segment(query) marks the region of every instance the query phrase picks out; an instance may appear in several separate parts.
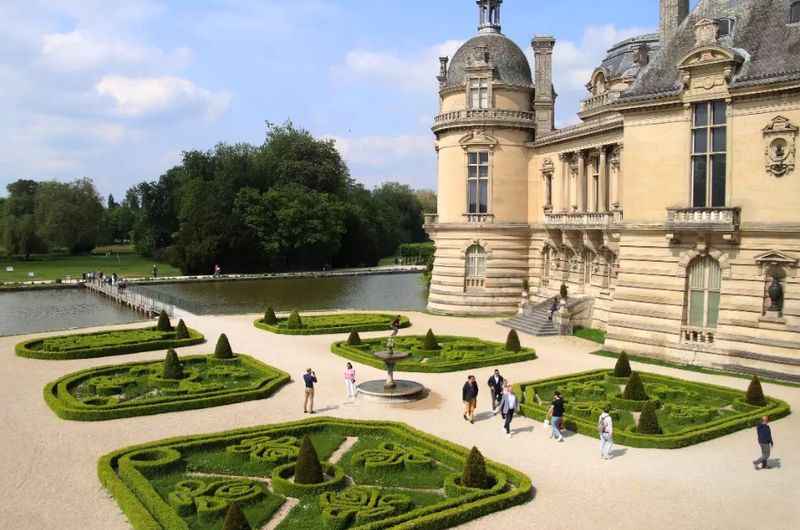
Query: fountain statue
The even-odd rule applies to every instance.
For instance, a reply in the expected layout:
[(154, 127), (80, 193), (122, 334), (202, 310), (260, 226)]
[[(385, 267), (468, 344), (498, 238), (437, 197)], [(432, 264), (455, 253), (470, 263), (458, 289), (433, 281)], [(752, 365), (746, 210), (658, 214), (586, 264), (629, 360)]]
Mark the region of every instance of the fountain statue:
[(386, 342), (386, 350), (373, 353), (373, 355), (384, 362), (387, 372), (386, 380), (367, 381), (358, 385), (359, 394), (369, 399), (385, 402), (406, 402), (415, 401), (425, 396), (425, 389), (421, 384), (411, 381), (394, 379), (394, 372), (396, 363), (410, 357), (411, 353), (395, 351), (395, 337), (389, 337)]

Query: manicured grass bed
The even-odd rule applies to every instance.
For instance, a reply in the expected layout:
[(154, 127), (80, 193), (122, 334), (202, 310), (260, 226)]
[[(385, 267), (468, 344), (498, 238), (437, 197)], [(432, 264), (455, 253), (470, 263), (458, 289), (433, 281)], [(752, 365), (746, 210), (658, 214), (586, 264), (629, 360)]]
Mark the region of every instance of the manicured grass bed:
[(598, 329), (587, 328), (577, 327), (574, 331), (573, 335), (577, 337), (592, 341), (601, 344), (605, 343), (606, 336), (606, 332)]
[(34, 339), (16, 345), (16, 354), (21, 357), (45, 360), (66, 360), (92, 358), (134, 353), (195, 345), (204, 342), (204, 336), (195, 330), (188, 329), (189, 338), (178, 339), (175, 331), (160, 331), (153, 327), (135, 329), (104, 331), (86, 334), (76, 334)]
[[(517, 352), (506, 350), (503, 344), (480, 340), (476, 338), (453, 336), (438, 336), (439, 349), (424, 349), (425, 336), (404, 336), (395, 338), (395, 351), (411, 352), (411, 357), (396, 364), (396, 370), (403, 372), (448, 372), (475, 368), (507, 364), (537, 359), (533, 349), (523, 348)], [(336, 342), (332, 346), (332, 352), (353, 361), (379, 368), (384, 368), (384, 362), (373, 356), (374, 352), (387, 350), (386, 339), (366, 339), (358, 346), (349, 345), (347, 341)]]
[[(256, 321), (255, 326), (261, 329), (280, 334), (295, 335), (308, 335), (346, 333), (353, 332), (385, 331), (391, 329), (391, 324), (398, 315), (386, 314), (344, 313), (337, 314), (301, 316), (302, 322), (302, 328), (289, 328), (288, 318), (277, 318), (277, 324), (272, 325), (265, 323), (263, 318)], [(408, 328), (411, 324), (407, 317), (401, 315), (401, 328)]]
[[(117, 253), (113, 252), (108, 255), (52, 256), (35, 256), (28, 261), (4, 259), (0, 260), (0, 283), (7, 282), (26, 282), (34, 280), (52, 280), (63, 279), (69, 276), (73, 279), (80, 279), (83, 272), (102, 271), (108, 275), (115, 273), (122, 277), (152, 277), (152, 269), (154, 264), (158, 264), (159, 276), (181, 276), (180, 270), (166, 263), (155, 262), (151, 258), (147, 258), (131, 253)], [(8, 272), (6, 267), (13, 267), (13, 271)], [(28, 276), (31, 271), (35, 276)]]
[(522, 397), (521, 411), (524, 415), (539, 421), (544, 419), (554, 392), (558, 389), (563, 395), (566, 403), (565, 426), (569, 430), (598, 438), (597, 420), (605, 405), (610, 405), (614, 426), (614, 442), (626, 446), (670, 449), (692, 445), (757, 425), (763, 415), (777, 420), (791, 413), (789, 405), (777, 399), (767, 398), (765, 406), (755, 406), (746, 402), (744, 392), (720, 386), (691, 382), (666, 376), (639, 372), (649, 400), (654, 402), (661, 434), (645, 434), (637, 432), (637, 418), (644, 405), (643, 401), (631, 401), (620, 398), (628, 378), (614, 378), (612, 370), (596, 370), (516, 385)]
[[(252, 528), (263, 528), (268, 522), (279, 522), (277, 530), (340, 529), (445, 529), (532, 499), (531, 479), (507, 466), (488, 461), (485, 467), (492, 480), (483, 488), (469, 488), (459, 485), (468, 450), (400, 423), (321, 418), (220, 433), (165, 440), (115, 451), (101, 458), (98, 467), (99, 479), (116, 499), (135, 530), (219, 530), (230, 503), (238, 503)], [(308, 435), (328, 476), (322, 485), (297, 485), (291, 478), (302, 437)], [(288, 497), (300, 500), (281, 521), (270, 521)], [(341, 446), (346, 450), (337, 462), (328, 461)], [(341, 444), (349, 438), (354, 444), (349, 449)]]
[(245, 355), (237, 355), (232, 359), (220, 360), (213, 356), (192, 356), (183, 358), (183, 378), (169, 379), (163, 376), (164, 362), (139, 362), (84, 370), (66, 376), (47, 385), (44, 390), (45, 401), (60, 418), (83, 421), (95, 421), (217, 406), (268, 397), (291, 379), (289, 375)]

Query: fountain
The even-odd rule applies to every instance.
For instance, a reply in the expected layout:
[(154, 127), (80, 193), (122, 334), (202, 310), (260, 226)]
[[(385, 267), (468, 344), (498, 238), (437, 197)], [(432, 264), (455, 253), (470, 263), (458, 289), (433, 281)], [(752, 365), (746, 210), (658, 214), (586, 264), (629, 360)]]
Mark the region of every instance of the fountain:
[(383, 380), (374, 380), (365, 382), (358, 385), (359, 394), (368, 399), (389, 403), (401, 403), (415, 401), (425, 397), (425, 388), (421, 384), (411, 381), (394, 379), (394, 370), (397, 362), (408, 358), (411, 354), (407, 352), (399, 352), (394, 349), (394, 338), (390, 337), (387, 341), (387, 351), (374, 352), (375, 356), (383, 361), (387, 370), (387, 378)]

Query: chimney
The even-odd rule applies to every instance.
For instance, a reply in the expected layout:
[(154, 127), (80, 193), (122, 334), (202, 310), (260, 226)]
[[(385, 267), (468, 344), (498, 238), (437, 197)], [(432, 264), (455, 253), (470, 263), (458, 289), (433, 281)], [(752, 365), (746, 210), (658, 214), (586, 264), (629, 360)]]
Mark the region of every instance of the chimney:
[(553, 89), (552, 66), (552, 55), (556, 40), (551, 36), (537, 36), (532, 40), (535, 62), (535, 92), (534, 107), (537, 135), (549, 133), (554, 129), (555, 94)]
[(444, 88), (445, 84), (446, 86), (449, 57), (439, 57), (440, 65), (440, 72), (436, 79), (439, 81), (440, 88)]
[(680, 25), (689, 14), (689, 0), (660, 0), (660, 34), (662, 44), (666, 44), (675, 33)]

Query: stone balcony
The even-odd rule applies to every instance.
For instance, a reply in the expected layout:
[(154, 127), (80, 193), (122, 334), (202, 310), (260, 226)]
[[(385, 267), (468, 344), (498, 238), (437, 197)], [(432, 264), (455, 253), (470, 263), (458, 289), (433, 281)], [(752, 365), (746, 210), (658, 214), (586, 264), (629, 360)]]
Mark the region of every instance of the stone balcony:
[(674, 233), (685, 232), (721, 232), (726, 239), (734, 239), (740, 228), (741, 209), (737, 207), (732, 208), (724, 207), (715, 207), (713, 208), (668, 208), (666, 225), (668, 230)]
[(580, 113), (583, 114), (588, 114), (600, 109), (615, 102), (619, 99), (621, 92), (615, 91), (609, 91), (599, 95), (590, 97), (582, 101)]
[(525, 129), (535, 129), (535, 116), (533, 112), (498, 109), (467, 109), (440, 114), (434, 118), (433, 133), (452, 128), (459, 128), (479, 126), (494, 126), (513, 127)]
[(609, 212), (567, 212), (545, 213), (545, 226), (549, 228), (553, 228), (569, 230), (605, 229), (623, 222), (623, 212), (620, 210)]
[(495, 218), (494, 214), (484, 213), (466, 213), (462, 216), (465, 223), (474, 224), (490, 224), (494, 223)]

